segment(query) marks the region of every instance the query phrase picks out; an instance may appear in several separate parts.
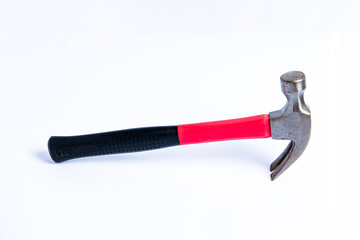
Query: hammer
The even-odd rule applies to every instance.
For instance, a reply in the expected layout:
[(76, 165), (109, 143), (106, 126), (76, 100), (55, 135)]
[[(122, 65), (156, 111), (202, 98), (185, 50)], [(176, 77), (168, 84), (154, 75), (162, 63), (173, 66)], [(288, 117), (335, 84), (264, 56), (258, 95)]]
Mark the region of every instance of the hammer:
[(306, 87), (306, 79), (304, 73), (297, 71), (292, 71), (284, 74), (280, 77), (281, 87), (282, 91), (287, 99), (285, 106), (280, 110), (261, 115), (243, 118), (219, 121), (172, 126), (152, 127), (122, 130), (109, 132), (67, 137), (53, 136), (48, 140), (48, 147), (51, 158), (57, 163), (76, 158), (121, 153), (134, 152), (158, 149), (172, 146), (230, 140), (244, 139), (267, 138), (271, 137), (274, 139), (291, 140), (289, 144), (276, 160), (270, 165), (271, 180), (275, 180), (280, 175), (296, 161), (301, 156), (307, 145), (310, 137), (311, 127), (311, 116), (309, 107), (304, 103), (304, 91)]

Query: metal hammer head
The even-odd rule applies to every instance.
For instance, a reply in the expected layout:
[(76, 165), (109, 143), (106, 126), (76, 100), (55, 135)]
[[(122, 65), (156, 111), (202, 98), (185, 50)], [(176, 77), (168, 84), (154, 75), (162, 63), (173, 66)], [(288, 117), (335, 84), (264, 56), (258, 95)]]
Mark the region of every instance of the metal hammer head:
[(277, 139), (290, 140), (289, 144), (284, 151), (270, 166), (271, 175), (271, 179), (274, 180), (296, 161), (304, 151), (309, 141), (311, 129), (311, 116), (309, 107), (304, 103), (304, 91), (306, 87), (305, 77), (304, 73), (297, 71), (292, 71), (284, 74), (280, 77), (282, 90), (287, 99), (287, 102), (281, 110), (275, 111), (270, 113), (270, 122), (272, 138)]

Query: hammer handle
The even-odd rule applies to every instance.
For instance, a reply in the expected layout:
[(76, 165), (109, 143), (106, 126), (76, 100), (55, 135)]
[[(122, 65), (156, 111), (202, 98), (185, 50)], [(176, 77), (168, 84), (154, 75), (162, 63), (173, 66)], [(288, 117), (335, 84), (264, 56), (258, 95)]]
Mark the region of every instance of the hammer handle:
[(52, 137), (49, 139), (48, 146), (51, 157), (56, 162), (62, 162), (70, 159), (91, 156), (142, 151), (163, 148), (172, 146), (230, 140), (244, 139), (265, 138), (271, 137), (269, 117), (268, 114), (256, 116), (229, 120), (190, 124), (186, 124), (177, 126), (155, 127), (132, 129), (86, 135), (66, 137)]
[(54, 136), (49, 139), (48, 146), (51, 157), (57, 163), (65, 161), (70, 159), (91, 156), (103, 155), (121, 153), (135, 152), (162, 148), (179, 145), (179, 142), (177, 130), (177, 126), (169, 126), (167, 127), (155, 127), (132, 129), (109, 132), (85, 135), (80, 136), (60, 137)]

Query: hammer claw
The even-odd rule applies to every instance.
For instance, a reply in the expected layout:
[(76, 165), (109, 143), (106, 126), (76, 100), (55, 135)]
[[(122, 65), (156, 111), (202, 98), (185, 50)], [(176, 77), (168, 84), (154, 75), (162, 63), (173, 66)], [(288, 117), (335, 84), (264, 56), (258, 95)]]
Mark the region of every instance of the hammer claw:
[(270, 170), (271, 172), (275, 170), (281, 163), (286, 157), (289, 153), (291, 149), (293, 146), (293, 141), (290, 141), (290, 142), (287, 146), (285, 150), (281, 153), (277, 159), (271, 163)]
[[(273, 172), (271, 174), (271, 178), (272, 182), (274, 180), (283, 172), (289, 167), (289, 160), (295, 157), (292, 153), (293, 153), (295, 147), (295, 143), (292, 141), (291, 140), (287, 147), (281, 155), (271, 164), (271, 169), (269, 169)], [(295, 158), (294, 161), (296, 160)]]

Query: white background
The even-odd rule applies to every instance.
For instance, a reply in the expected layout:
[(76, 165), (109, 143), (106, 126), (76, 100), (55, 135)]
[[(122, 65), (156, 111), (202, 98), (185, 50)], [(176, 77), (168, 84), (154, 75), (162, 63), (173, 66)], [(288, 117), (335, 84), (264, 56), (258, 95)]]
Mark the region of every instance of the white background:
[[(264, 1), (146, 0), (92, 1), (11, 1), (1, 0), (0, 8), (0, 240), (145, 239), (360, 239), (358, 180), (359, 163), (345, 164), (346, 160), (359, 158), (340, 149), (340, 137), (348, 147), (351, 139), (340, 136), (339, 119), (349, 114), (353, 119), (341, 129), (351, 129), (357, 122), (356, 108), (339, 102), (341, 94), (352, 95), (351, 89), (357, 90), (352, 81), (359, 77), (348, 72), (359, 67), (359, 1)], [(305, 71), (308, 83), (305, 97), (312, 111), (312, 138), (303, 156), (275, 182), (270, 181), (269, 165), (286, 146), (286, 142), (271, 140), (247, 140), (176, 147), (156, 151), (80, 159), (57, 164), (53, 163), (47, 152), (47, 140), (52, 135), (75, 135), (146, 126), (157, 126), (236, 118), (267, 113), (281, 108), (286, 102), (281, 92), (279, 78), (281, 74), (291, 70)]]

